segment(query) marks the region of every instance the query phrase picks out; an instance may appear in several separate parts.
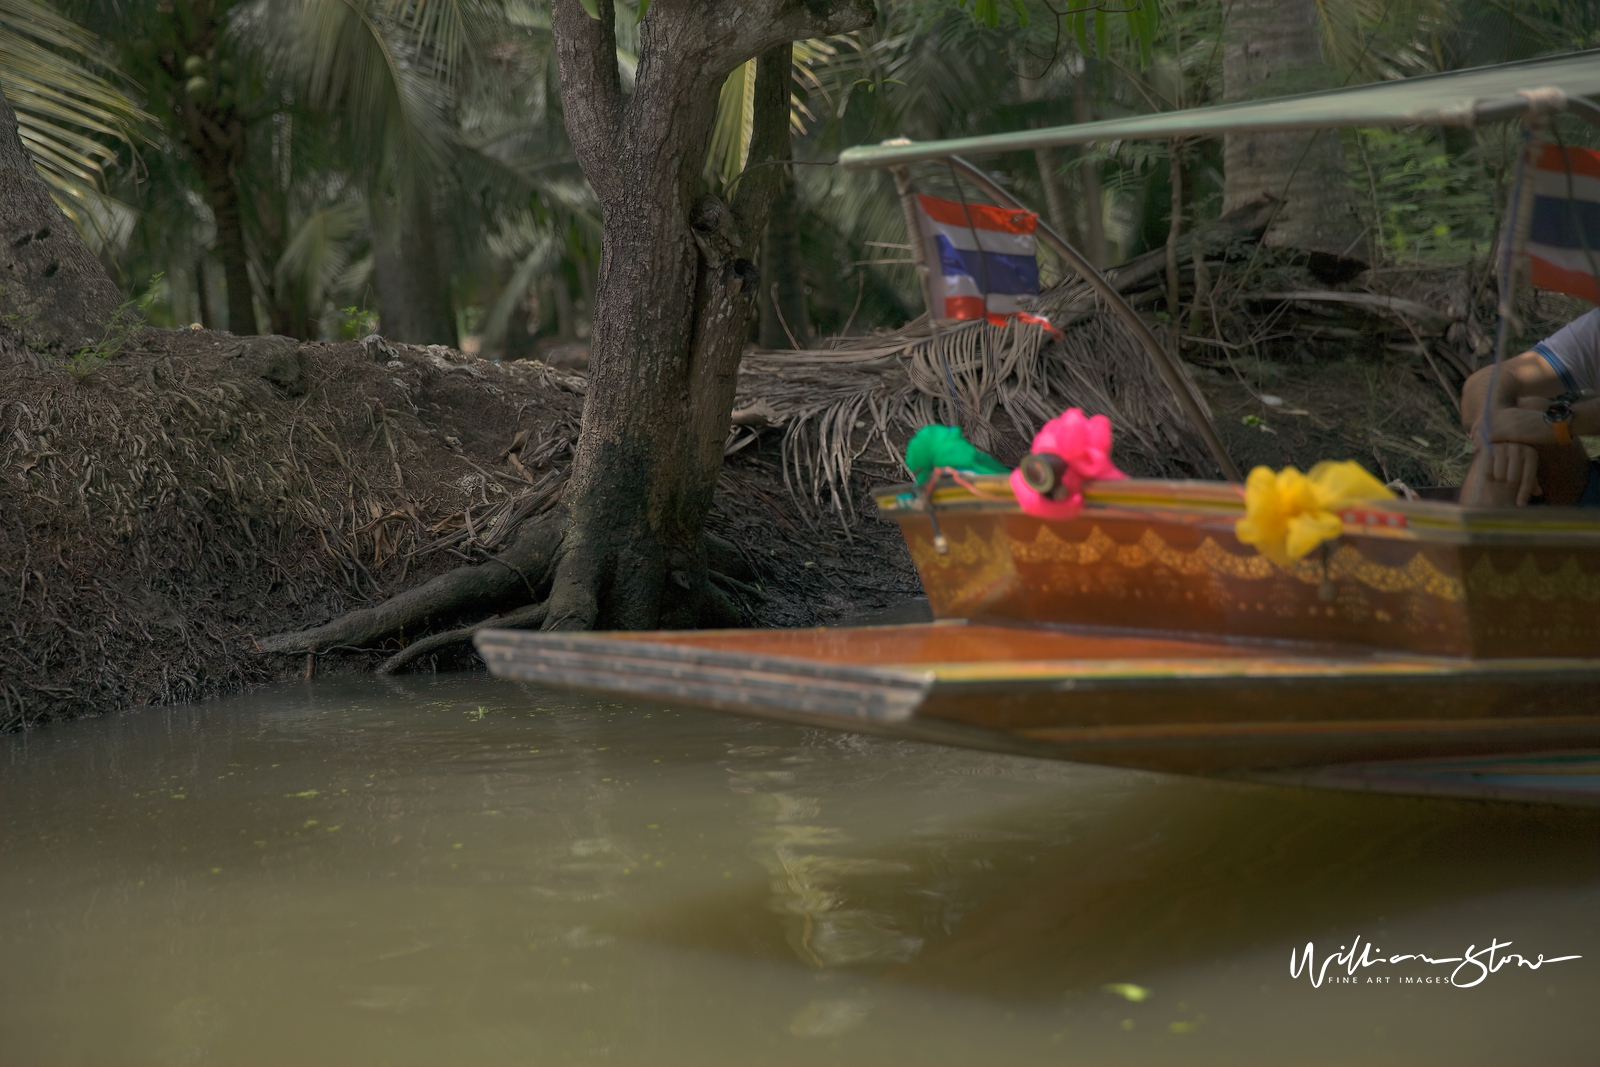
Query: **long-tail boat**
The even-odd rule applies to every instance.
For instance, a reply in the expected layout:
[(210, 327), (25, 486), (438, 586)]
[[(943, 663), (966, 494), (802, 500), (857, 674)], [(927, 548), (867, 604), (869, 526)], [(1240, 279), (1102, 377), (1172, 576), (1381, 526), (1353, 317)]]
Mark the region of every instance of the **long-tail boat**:
[[(1204, 433), (1230, 482), (1128, 480), (1088, 482), (1074, 518), (1043, 518), (1022, 508), (1006, 476), (946, 476), (878, 491), (877, 507), (900, 525), (936, 617), (932, 623), (851, 628), (576, 634), (486, 629), (476, 642), (495, 675), (822, 727), (1129, 768), (1241, 777), (1311, 786), (1600, 806), (1600, 511), (1558, 507), (1481, 509), (1427, 500), (1369, 500), (1340, 507), (1337, 534), (1297, 561), (1274, 560), (1237, 536), (1247, 496), (1214, 433)], [(959, 153), (1147, 137), (1342, 126), (1456, 124), (1541, 115), (1562, 107), (1600, 117), (1600, 52), (1592, 52), (1305, 96), (946, 142), (889, 144), (845, 152), (844, 166), (900, 166), (931, 158), (956, 164), (1003, 206), (1021, 207)], [(1125, 316), (1203, 432), (1210, 427), (1175, 363), (1126, 303), (1069, 244), (1040, 224), (1041, 235)]]

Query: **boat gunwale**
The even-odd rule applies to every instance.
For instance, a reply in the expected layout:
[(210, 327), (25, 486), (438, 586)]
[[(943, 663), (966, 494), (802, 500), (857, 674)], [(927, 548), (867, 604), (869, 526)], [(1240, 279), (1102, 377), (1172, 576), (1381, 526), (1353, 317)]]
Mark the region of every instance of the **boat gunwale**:
[[(1248, 682), (1289, 684), (1316, 679), (1320, 683), (1425, 682), (1448, 678), (1469, 678), (1483, 682), (1569, 682), (1591, 676), (1600, 681), (1600, 657), (1512, 657), (1497, 659), (1356, 651), (1351, 655), (1286, 654), (1231, 657), (1183, 656), (1052, 658), (968, 660), (892, 660), (876, 666), (784, 653), (739, 651), (673, 640), (674, 635), (697, 638), (749, 634), (748, 630), (610, 632), (554, 635), (539, 632), (488, 628), (480, 632), (478, 644), (550, 656), (554, 659), (604, 656), (618, 664), (660, 665), (654, 673), (674, 678), (673, 669), (720, 669), (778, 678), (930, 692), (996, 688), (1037, 689), (1068, 681), (1077, 689)], [(1008, 666), (1027, 668), (1027, 677), (1000, 675)], [(943, 622), (881, 627), (899, 629), (948, 625)], [(986, 670), (995, 672), (991, 677), (972, 677)]]
[[(1592, 508), (1545, 506), (1530, 508), (1468, 508), (1451, 502), (1398, 500), (1369, 501), (1342, 509), (1343, 535), (1432, 543), (1545, 547), (1600, 548), (1600, 515)], [(1231, 530), (1234, 521), (1246, 515), (1243, 489), (1230, 483), (1187, 480), (1127, 479), (1092, 483), (1083, 487), (1084, 509), (1075, 520), (1128, 518)], [(1027, 514), (1016, 501), (1005, 475), (976, 475), (969, 480), (979, 493), (947, 477), (935, 483), (932, 498), (936, 512), (1004, 516)], [(927, 489), (910, 482), (874, 488), (871, 494), (884, 518), (896, 521), (928, 514)], [(1404, 520), (1398, 524), (1364, 521), (1388, 516)]]

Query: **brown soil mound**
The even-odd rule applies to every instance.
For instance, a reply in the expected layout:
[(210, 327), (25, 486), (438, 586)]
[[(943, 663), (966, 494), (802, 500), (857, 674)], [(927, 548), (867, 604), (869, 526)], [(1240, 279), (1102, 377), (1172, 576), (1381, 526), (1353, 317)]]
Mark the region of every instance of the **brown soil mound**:
[[(315, 624), (461, 564), (487, 558), (518, 521), (557, 502), (581, 414), (583, 380), (535, 363), (495, 365), (444, 348), (375, 343), (306, 343), (195, 330), (146, 330), (123, 354), (86, 374), (0, 342), (0, 598), (9, 608), (0, 649), (0, 728), (204, 697), (307, 671), (306, 659), (259, 655), (253, 638)], [(710, 526), (736, 546), (755, 576), (742, 602), (752, 625), (810, 625), (890, 605), (919, 591), (908, 557), (893, 526), (868, 518), (852, 533), (804, 515), (785, 491), (775, 456), (756, 444), (729, 459)], [(332, 650), (315, 662), (316, 670), (369, 666), (381, 650)]]

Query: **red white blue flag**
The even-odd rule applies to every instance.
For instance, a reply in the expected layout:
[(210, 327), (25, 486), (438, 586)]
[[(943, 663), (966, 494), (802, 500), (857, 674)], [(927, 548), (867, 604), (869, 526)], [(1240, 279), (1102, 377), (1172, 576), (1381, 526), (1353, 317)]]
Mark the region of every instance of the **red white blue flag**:
[(1600, 282), (1595, 275), (1600, 264), (1600, 151), (1545, 144), (1533, 172), (1534, 202), (1525, 250), (1531, 265), (1531, 281), (1535, 286), (1572, 295), (1600, 305)]
[(943, 319), (973, 319), (985, 317), (999, 326), (1010, 315), (1049, 325), (1044, 319), (1022, 312), (1022, 299), (1039, 293), (1035, 232), (1039, 218), (1034, 213), (978, 204), (968, 204), (922, 195), (917, 197), (924, 246), (932, 273), (931, 279), (933, 310)]

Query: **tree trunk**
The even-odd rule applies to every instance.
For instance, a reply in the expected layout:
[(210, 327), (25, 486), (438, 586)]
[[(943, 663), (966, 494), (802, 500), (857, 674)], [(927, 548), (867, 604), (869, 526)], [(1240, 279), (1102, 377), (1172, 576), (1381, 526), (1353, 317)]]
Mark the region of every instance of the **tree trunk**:
[(574, 255), (573, 263), (578, 285), (578, 300), (575, 309), (575, 334), (581, 339), (585, 339), (592, 335), (592, 326), (595, 304), (595, 290), (593, 277), (588, 260), (584, 254), (579, 253)]
[[(759, 275), (752, 262), (782, 168), (755, 165), (786, 157), (791, 41), (849, 31), (871, 22), (875, 13), (871, 0), (727, 0), (653, 5), (640, 26), (640, 50), (633, 94), (624, 101), (617, 73), (612, 5), (602, 3), (592, 19), (575, 0), (557, 0), (552, 14), (568, 134), (602, 208), (603, 234), (583, 424), (563, 499), (570, 521), (555, 572), (545, 629), (684, 627), (728, 615), (721, 595), (709, 584), (703, 530), (726, 441), (740, 356), (757, 303)], [(729, 204), (695, 194), (722, 80), (735, 66), (758, 55), (754, 126), (745, 172)]]
[[(1313, 267), (1335, 273), (1351, 273), (1370, 259), (1354, 196), (1347, 183), (1344, 155), (1337, 132), (1329, 131), (1226, 135), (1224, 145), (1224, 213), (1268, 195), (1283, 203), (1262, 241), (1267, 246), (1313, 252)], [(1224, 101), (1230, 102), (1327, 88), (1329, 81), (1319, 37), (1317, 0), (1234, 0), (1225, 22), (1223, 51)]]
[[(556, 0), (552, 14), (568, 133), (603, 211), (602, 249), (583, 423), (559, 512), (542, 516), (496, 559), (452, 572), (371, 609), (361, 609), (318, 628), (260, 640), (261, 650), (282, 653), (359, 643), (450, 616), (507, 610), (506, 621), (530, 627), (542, 615), (544, 629), (681, 627), (737, 623), (737, 609), (710, 580), (713, 565), (725, 572), (739, 560), (713, 562), (719, 547), (703, 532), (728, 434), (738, 365), (758, 303), (759, 277), (752, 263), (776, 188), (779, 168), (759, 163), (786, 158), (791, 41), (846, 32), (873, 21), (873, 0), (704, 0), (656, 3), (643, 23), (634, 92), (624, 101), (617, 71), (613, 5), (599, 4), (599, 18), (590, 18), (577, 0)], [(706, 156), (719, 89), (729, 70), (758, 56), (754, 126), (745, 171), (730, 205), (695, 192)], [(475, 625), (429, 640), (429, 650), (461, 642)]]
[[(189, 90), (185, 85), (188, 76), (180, 65), (183, 56), (213, 56), (223, 44), (226, 15), (215, 3), (207, 1), (184, 4), (171, 24), (179, 34), (173, 48), (162, 47), (156, 65), (172, 83), (172, 107), (182, 132), (183, 142), (201, 178), (205, 199), (212, 212), (216, 231), (216, 254), (223, 268), (228, 330), (236, 334), (255, 335), (258, 330), (236, 172), (247, 163), (247, 123), (243, 112), (233, 104), (224, 105), (220, 97), (206, 89)], [(122, 46), (131, 49), (138, 47), (130, 37)]]
[(217, 252), (224, 269), (228, 318), (227, 329), (237, 335), (256, 335), (258, 330), (237, 186), (232, 173), (232, 153), (222, 146), (194, 142), (190, 143), (204, 184), (207, 202), (212, 211), (216, 228)]
[(124, 301), (121, 292), (54, 202), (20, 138), (16, 116), (10, 104), (0, 94), (0, 330), (17, 331), (23, 343), (36, 350), (65, 354), (103, 342)]
[(373, 278), (380, 302), (380, 331), (384, 336), (409, 343), (455, 345), (458, 339), (446, 280), (441, 273), (432, 210), (421, 190), (406, 190), (392, 198), (379, 193), (370, 197), (372, 221)]
[(577, 340), (575, 311), (568, 281), (563, 272), (558, 271), (548, 277), (547, 283), (552, 296), (557, 328), (556, 335), (559, 340), (565, 342)]
[(203, 249), (197, 258), (195, 269), (199, 322), (208, 330), (217, 330), (216, 319), (211, 304), (211, 287), (207, 277), (209, 255)]
[[(1108, 265), (1108, 253), (1104, 236), (1103, 199), (1098, 166), (1087, 161), (1078, 168), (1083, 191), (1084, 221), (1084, 234), (1087, 243), (1086, 254), (1095, 267), (1103, 268)], [(1088, 74), (1086, 72), (1072, 79), (1072, 96), (1075, 122), (1082, 123), (1093, 121)]]
[[(1061, 186), (1058, 159), (1054, 148), (1035, 148), (1034, 154), (1049, 223), (1071, 243), (1078, 246), (1081, 240)], [(1018, 72), (1019, 95), (1025, 103), (1035, 103), (1041, 99), (1045, 86), (1042, 78), (1028, 78)], [(1037, 128), (1044, 124), (1036, 118), (1030, 121), (1030, 126)]]
[(811, 337), (801, 257), (798, 210), (799, 205), (794, 178), (785, 167), (775, 167), (779, 173), (776, 192), (767, 221), (765, 238), (762, 245), (759, 344), (765, 349), (788, 349), (793, 344), (803, 347)]
[(1168, 143), (1168, 153), (1170, 184), (1170, 205), (1168, 231), (1165, 246), (1166, 272), (1166, 294), (1173, 351), (1179, 350), (1182, 332), (1177, 247), (1182, 231), (1183, 213), (1183, 179), (1180, 141), (1174, 137)]

